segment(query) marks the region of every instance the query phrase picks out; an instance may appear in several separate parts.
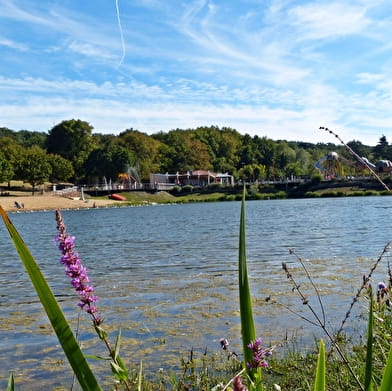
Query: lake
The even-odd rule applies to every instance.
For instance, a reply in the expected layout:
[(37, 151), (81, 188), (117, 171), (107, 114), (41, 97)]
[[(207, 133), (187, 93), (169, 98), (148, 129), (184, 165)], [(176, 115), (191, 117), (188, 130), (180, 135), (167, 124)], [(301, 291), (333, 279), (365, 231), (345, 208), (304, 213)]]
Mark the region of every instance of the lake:
[[(76, 246), (99, 297), (99, 308), (105, 320), (104, 327), (114, 339), (118, 329), (122, 329), (122, 355), (126, 362), (136, 365), (142, 360), (146, 372), (173, 369), (179, 366), (179, 357), (187, 355), (189, 351), (220, 351), (219, 338), (228, 337), (234, 350), (240, 351), (240, 334), (237, 283), (238, 239), (240, 202), (223, 202), (176, 205), (164, 205), (63, 211), (63, 217), (69, 233), (76, 238)], [(246, 225), (248, 266), (254, 303), (256, 329), (267, 345), (274, 344), (278, 355), (283, 340), (293, 341), (301, 347), (312, 346), (314, 336), (321, 336), (321, 331), (272, 301), (277, 301), (306, 316), (305, 308), (291, 287), (281, 267), (285, 261), (316, 307), (316, 300), (291, 249), (304, 260), (321, 293), (327, 314), (329, 329), (337, 329), (356, 291), (392, 236), (392, 197), (352, 197), (290, 200), (250, 201), (246, 203)], [(5, 388), (9, 370), (14, 371), (19, 391), (63, 386), (69, 389), (71, 375), (61, 350), (4, 226), (0, 224), (0, 250), (2, 266), (0, 273), (0, 388)], [(21, 234), (41, 268), (72, 326), (76, 329), (78, 320), (77, 298), (67, 280), (54, 239), (57, 230), (54, 211), (25, 213), (9, 213), (11, 220)], [(82, 347), (87, 353), (105, 355), (104, 347), (96, 338), (87, 314), (81, 313), (79, 330)], [(347, 322), (345, 333), (362, 332), (363, 321), (359, 318), (362, 303)], [(386, 279), (388, 251), (373, 278), (373, 283)], [(92, 362), (94, 368), (107, 368), (106, 362)], [(110, 370), (99, 375), (106, 378)]]

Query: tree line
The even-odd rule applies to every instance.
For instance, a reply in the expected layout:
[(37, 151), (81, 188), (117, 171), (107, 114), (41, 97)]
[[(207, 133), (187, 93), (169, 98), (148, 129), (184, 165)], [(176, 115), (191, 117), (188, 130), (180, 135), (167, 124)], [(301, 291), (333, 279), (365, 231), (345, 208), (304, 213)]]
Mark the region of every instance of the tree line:
[[(104, 176), (107, 180), (117, 181), (119, 174), (128, 173), (131, 168), (136, 172), (142, 181), (148, 181), (150, 173), (185, 173), (190, 170), (202, 169), (230, 174), (237, 178), (243, 178), (249, 181), (274, 180), (290, 177), (310, 177), (316, 173), (315, 162), (331, 151), (336, 151), (347, 163), (346, 175), (356, 175), (362, 168), (355, 164), (353, 158), (344, 146), (331, 143), (310, 143), (298, 141), (274, 140), (266, 137), (242, 135), (236, 130), (228, 127), (207, 126), (194, 129), (177, 129), (148, 135), (132, 128), (125, 130), (118, 135), (93, 133), (93, 127), (87, 122), (79, 119), (63, 120), (47, 132), (23, 130), (16, 131), (4, 127), (0, 129), (0, 183), (8, 183), (12, 180), (21, 180), (32, 185), (33, 188), (46, 182), (58, 183), (63, 182), (71, 182), (75, 184), (101, 184)], [(376, 146), (367, 146), (356, 140), (351, 141), (347, 144), (358, 154), (374, 161), (383, 159), (392, 160), (392, 147), (383, 134)]]

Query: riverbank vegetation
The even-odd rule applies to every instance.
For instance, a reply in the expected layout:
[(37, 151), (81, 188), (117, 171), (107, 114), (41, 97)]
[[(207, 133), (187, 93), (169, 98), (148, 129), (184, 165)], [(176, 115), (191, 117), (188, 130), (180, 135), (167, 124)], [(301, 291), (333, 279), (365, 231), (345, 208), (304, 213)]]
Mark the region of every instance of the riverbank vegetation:
[[(179, 129), (148, 135), (132, 128), (125, 130), (118, 135), (93, 133), (93, 126), (83, 120), (64, 120), (46, 132), (24, 130), (16, 131), (6, 128), (0, 128), (0, 182), (8, 183), (13, 180), (21, 180), (36, 187), (46, 182), (56, 183), (67, 181), (77, 185), (94, 185), (103, 183), (103, 178), (112, 183), (118, 181), (119, 175), (130, 174), (141, 183), (149, 182), (150, 173), (180, 173), (200, 169), (216, 172), (228, 173), (236, 179), (254, 183), (268, 180), (309, 179), (319, 172), (314, 165), (331, 151), (337, 152), (340, 158), (339, 174), (342, 178), (360, 176), (368, 173), (365, 168), (358, 163), (342, 144), (320, 143), (315, 144), (298, 141), (274, 140), (265, 137), (242, 135), (236, 129), (207, 126), (194, 129)], [(392, 147), (383, 135), (376, 146), (368, 146), (355, 139), (346, 144), (360, 156), (365, 156), (371, 163), (383, 159), (392, 160)]]

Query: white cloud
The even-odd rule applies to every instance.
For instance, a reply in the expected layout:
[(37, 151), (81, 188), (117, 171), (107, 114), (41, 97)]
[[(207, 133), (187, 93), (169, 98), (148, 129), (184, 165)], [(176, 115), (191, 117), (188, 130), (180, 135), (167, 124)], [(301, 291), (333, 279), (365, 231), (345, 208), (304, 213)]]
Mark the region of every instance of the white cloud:
[(380, 81), (384, 79), (384, 75), (379, 73), (375, 74), (375, 73), (364, 72), (362, 73), (357, 74), (357, 83), (362, 84), (372, 84), (375, 82), (376, 82)]
[(15, 41), (0, 37), (0, 46), (3, 46), (20, 51), (26, 51), (28, 50), (28, 46), (24, 44), (16, 42)]
[(315, 40), (320, 39), (333, 38), (361, 33), (371, 22), (366, 16), (366, 8), (353, 6), (347, 3), (337, 2), (325, 3), (312, 3), (294, 7), (289, 12), (290, 21), (296, 28), (299, 34), (299, 39)]

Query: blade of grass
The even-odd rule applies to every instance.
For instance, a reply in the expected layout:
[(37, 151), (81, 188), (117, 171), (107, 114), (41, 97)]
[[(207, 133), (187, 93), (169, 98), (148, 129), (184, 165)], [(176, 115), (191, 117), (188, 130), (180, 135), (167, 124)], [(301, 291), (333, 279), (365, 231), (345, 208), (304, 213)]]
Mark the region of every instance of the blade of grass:
[(0, 214), (8, 231), (23, 264), (27, 272), (39, 298), (45, 310), (53, 328), (68, 360), (83, 390), (101, 390), (86, 360), (72, 331), (63, 313), (38, 265), (18, 232), (10, 220), (4, 209), (0, 206)]
[(6, 391), (13, 391), (15, 390), (14, 385), (15, 387), (13, 373), (11, 372), (9, 377), (7, 386)]
[(369, 307), (368, 321), (367, 344), (366, 356), (365, 373), (365, 378), (364, 387), (365, 391), (372, 391), (372, 370), (373, 348), (373, 295), (370, 285), (369, 287), (369, 294), (370, 298)]
[(392, 345), (389, 352), (387, 363), (384, 372), (381, 385), (379, 389), (379, 391), (388, 391), (392, 390)]
[(326, 370), (325, 351), (325, 347), (324, 342), (321, 338), (320, 342), (318, 358), (316, 373), (315, 385), (314, 386), (314, 391), (325, 391), (326, 382), (325, 380), (326, 374), (325, 376)]
[[(244, 188), (241, 206), (240, 223), (239, 246), (239, 297), (240, 307), (241, 329), (245, 366), (252, 358), (252, 353), (248, 346), (248, 344), (256, 339), (254, 323), (250, 290), (248, 278), (246, 254), (245, 223), (245, 186)], [(254, 371), (248, 370), (248, 374), (251, 379), (254, 380)]]

